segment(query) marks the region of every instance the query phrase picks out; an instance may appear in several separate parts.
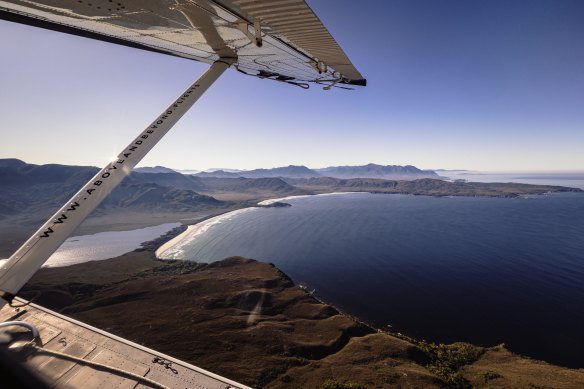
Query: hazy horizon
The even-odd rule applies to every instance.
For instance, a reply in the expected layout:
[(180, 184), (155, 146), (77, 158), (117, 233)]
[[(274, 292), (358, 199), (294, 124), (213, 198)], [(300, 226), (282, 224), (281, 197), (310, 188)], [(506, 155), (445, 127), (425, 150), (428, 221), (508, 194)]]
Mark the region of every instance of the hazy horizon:
[[(281, 165), (269, 166), (268, 165), (245, 168), (233, 166), (225, 167), (202, 167), (178, 168), (166, 165), (152, 165), (140, 164), (135, 168), (149, 168), (162, 167), (174, 170), (180, 172), (190, 171), (203, 172), (217, 171), (221, 170), (228, 171), (245, 171), (259, 169), (271, 169), (292, 166), (303, 166), (315, 170), (323, 169), (332, 167), (349, 166), (363, 166), (371, 164), (386, 166), (413, 166), (421, 170), (429, 170), (437, 172), (441, 171), (456, 172), (468, 172), (486, 174), (539, 174), (543, 173), (556, 174), (584, 174), (584, 168), (580, 169), (556, 169), (524, 170), (482, 170), (459, 168), (429, 168), (420, 166), (414, 163), (399, 164), (393, 163), (368, 162), (364, 164), (352, 165), (345, 163), (337, 163), (332, 165), (320, 166), (312, 166), (305, 164), (294, 164), (290, 163)], [(15, 157), (6, 157), (0, 156), (0, 159), (19, 159), (26, 163), (39, 165), (52, 164), (56, 164), (78, 166), (90, 166), (101, 167), (96, 165), (70, 164), (65, 164), (57, 162), (35, 163)]]

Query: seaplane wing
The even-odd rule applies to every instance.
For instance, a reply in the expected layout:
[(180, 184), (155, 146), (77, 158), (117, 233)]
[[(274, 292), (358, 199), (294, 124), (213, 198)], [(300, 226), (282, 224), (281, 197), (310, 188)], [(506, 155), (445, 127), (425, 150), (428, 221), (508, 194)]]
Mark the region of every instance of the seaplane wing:
[[(0, 264), (0, 371), (8, 371), (2, 363), (4, 352), (18, 349), (17, 356), (42, 375), (50, 387), (153, 387), (246, 388), (244, 386), (68, 318), (16, 298), (22, 287), (65, 240), (131, 171), (218, 78), (230, 67), (245, 74), (308, 88), (311, 83), (322, 84), (326, 90), (367, 83), (304, 0), (0, 0), (0, 19), (8, 20), (199, 61), (210, 63), (209, 69), (181, 94), (110, 162), (92, 178), (27, 240), (8, 260)], [(21, 387), (28, 382), (27, 373), (19, 377), (19, 367), (15, 367), (12, 375), (2, 373), (1, 387)], [(41, 383), (29, 382), (28, 387), (41, 387)], [(177, 371), (167, 369), (171, 362)]]
[(209, 63), (215, 62), (222, 56), (232, 56), (234, 52), (238, 59), (232, 66), (246, 74), (290, 83), (305, 87), (310, 83), (324, 84), (329, 86), (339, 84), (366, 85), (365, 80), (304, 0), (54, 0), (12, 0), (0, 2), (0, 18), (130, 46)]

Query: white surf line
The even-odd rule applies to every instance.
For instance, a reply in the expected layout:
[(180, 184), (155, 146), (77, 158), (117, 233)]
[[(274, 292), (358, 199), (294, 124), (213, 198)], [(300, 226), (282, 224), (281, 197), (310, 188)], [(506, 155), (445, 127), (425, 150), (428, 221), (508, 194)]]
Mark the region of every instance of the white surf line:
[(263, 206), (274, 204), (274, 203), (289, 200), (300, 198), (305, 198), (315, 196), (319, 196), (342, 195), (346, 194), (365, 193), (370, 193), (368, 192), (330, 192), (332, 193), (327, 193), (308, 195), (297, 195), (280, 198), (272, 199), (265, 200), (258, 203), (258, 205)]
[[(253, 206), (228, 212), (188, 226), (187, 230), (160, 246), (155, 252), (155, 256), (159, 259), (176, 259), (177, 255), (182, 253), (182, 247), (191, 242), (198, 236), (206, 232), (213, 226), (228, 220), (235, 216), (259, 208)], [(334, 192), (312, 195), (297, 195), (265, 200), (258, 202), (257, 206), (265, 206), (286, 200), (316, 196), (341, 195), (359, 193), (370, 193), (368, 192)]]
[(165, 243), (156, 250), (155, 255), (158, 259), (177, 259), (176, 256), (182, 252), (181, 248), (186, 244), (190, 243), (198, 236), (204, 233), (214, 226), (228, 220), (237, 215), (248, 212), (258, 207), (247, 207), (222, 214), (205, 220), (193, 225), (188, 226), (187, 230)]

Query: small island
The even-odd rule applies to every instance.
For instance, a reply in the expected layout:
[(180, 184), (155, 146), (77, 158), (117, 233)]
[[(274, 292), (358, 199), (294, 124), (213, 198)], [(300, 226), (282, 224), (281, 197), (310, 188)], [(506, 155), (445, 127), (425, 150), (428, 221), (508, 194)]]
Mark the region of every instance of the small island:
[(263, 204), (258, 204), (257, 207), (264, 208), (276, 208), (289, 207), (293, 206), (291, 204), (278, 201), (274, 202), (271, 202)]

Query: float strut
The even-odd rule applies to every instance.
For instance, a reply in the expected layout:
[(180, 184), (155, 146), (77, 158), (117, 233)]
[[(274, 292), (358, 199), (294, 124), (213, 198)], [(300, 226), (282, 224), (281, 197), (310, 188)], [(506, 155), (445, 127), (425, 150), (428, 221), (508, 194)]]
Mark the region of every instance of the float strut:
[(11, 256), (8, 261), (0, 270), (0, 307), (11, 301), (20, 289), (83, 221), (111, 192), (132, 170), (143, 158), (219, 77), (227, 69), (235, 62), (235, 58), (222, 58), (217, 61), (175, 101), (128, 145), (119, 155), (98, 173), (85, 185)]

